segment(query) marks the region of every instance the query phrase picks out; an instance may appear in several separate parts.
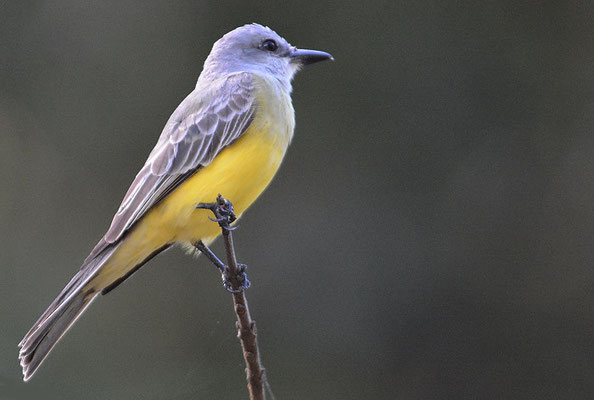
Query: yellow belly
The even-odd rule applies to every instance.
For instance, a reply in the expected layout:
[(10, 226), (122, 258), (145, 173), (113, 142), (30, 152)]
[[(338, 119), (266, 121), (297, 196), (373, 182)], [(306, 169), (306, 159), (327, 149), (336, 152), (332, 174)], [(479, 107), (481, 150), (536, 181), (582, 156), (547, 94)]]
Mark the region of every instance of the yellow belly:
[(152, 226), (166, 220), (173, 235), (170, 239), (179, 242), (211, 241), (220, 234), (220, 227), (208, 219), (213, 216), (210, 211), (195, 208), (198, 203), (213, 202), (219, 193), (232, 202), (238, 217), (250, 206), (269, 184), (279, 167), (285, 153), (286, 147), (279, 147), (267, 129), (255, 128), (249, 130), (237, 141), (219, 154), (210, 165), (200, 170), (180, 186), (151, 212), (146, 222)]
[(165, 245), (174, 243), (191, 244), (201, 240), (207, 244), (213, 241), (221, 232), (220, 227), (207, 217), (212, 217), (212, 211), (195, 208), (198, 203), (214, 202), (219, 193), (233, 203), (235, 212), (238, 217), (252, 204), (268, 185), (277, 171), (289, 144), (270, 132), (270, 123), (255, 124), (239, 139), (220, 153), (211, 164), (200, 169), (153, 208), (133, 227), (94, 281), (93, 286), (100, 288), (107, 286), (145, 259), (152, 253)]

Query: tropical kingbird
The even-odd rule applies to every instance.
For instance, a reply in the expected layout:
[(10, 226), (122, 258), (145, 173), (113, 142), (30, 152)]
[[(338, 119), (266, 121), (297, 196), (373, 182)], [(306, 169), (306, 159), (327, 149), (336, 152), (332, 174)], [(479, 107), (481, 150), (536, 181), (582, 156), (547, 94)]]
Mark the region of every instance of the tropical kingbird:
[(83, 263), (81, 268), (21, 341), (19, 355), (25, 381), (29, 380), (58, 341), (99, 294), (105, 294), (121, 283), (152, 257), (176, 243), (189, 247), (200, 241), (207, 245), (219, 235), (221, 229), (209, 220), (207, 210), (195, 208), (198, 204), (212, 202), (220, 193), (233, 202), (236, 214), (240, 216), (268, 185), (278, 169), (293, 135), (294, 125), (294, 111), (291, 101), (291, 82), (295, 73), (304, 65), (333, 58), (330, 54), (319, 51), (297, 49), (269, 28), (251, 23), (231, 31), (216, 42), (205, 62), (195, 88), (182, 102), (169, 119), (148, 159), (130, 186), (107, 232)]

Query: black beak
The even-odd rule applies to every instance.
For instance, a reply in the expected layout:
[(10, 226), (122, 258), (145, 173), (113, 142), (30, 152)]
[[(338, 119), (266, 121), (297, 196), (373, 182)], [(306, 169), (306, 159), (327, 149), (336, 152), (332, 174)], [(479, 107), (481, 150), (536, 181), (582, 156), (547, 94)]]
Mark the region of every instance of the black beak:
[(296, 62), (303, 65), (307, 65), (326, 60), (334, 60), (331, 54), (321, 51), (300, 49), (296, 49), (291, 52), (290, 57), (292, 62)]

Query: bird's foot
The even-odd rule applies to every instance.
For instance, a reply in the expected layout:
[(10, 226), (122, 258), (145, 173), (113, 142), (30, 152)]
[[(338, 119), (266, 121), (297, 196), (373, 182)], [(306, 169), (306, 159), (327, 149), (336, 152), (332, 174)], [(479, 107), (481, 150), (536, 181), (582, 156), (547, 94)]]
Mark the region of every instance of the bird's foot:
[[(237, 273), (233, 277), (229, 268), (226, 268), (222, 275), (223, 285), (227, 291), (233, 294), (237, 294), (242, 292), (250, 287), (251, 283), (247, 277), (247, 265), (243, 264), (238, 264), (238, 269)], [(235, 286), (238, 289), (234, 289)]]
[(222, 229), (229, 231), (236, 229), (236, 227), (231, 227), (232, 223), (237, 220), (237, 218), (234, 212), (233, 204), (228, 200), (224, 198), (219, 194), (217, 198), (216, 202), (210, 203), (201, 203), (196, 206), (196, 208), (203, 209), (207, 209), (212, 211), (216, 218), (209, 217), (212, 221), (217, 222)]

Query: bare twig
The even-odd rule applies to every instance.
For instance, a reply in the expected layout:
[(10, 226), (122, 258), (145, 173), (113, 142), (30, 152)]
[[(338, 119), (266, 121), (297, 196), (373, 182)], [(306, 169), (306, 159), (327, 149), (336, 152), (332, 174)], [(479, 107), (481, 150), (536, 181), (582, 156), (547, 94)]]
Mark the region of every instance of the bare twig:
[(246, 377), (250, 400), (264, 400), (263, 385), (265, 381), (265, 372), (261, 365), (257, 340), (255, 321), (252, 320), (244, 290), (250, 285), (245, 275), (246, 266), (237, 262), (234, 247), (232, 233), (233, 228), (229, 225), (235, 220), (232, 203), (225, 199), (219, 194), (215, 203), (201, 204), (197, 207), (209, 209), (216, 215), (214, 221), (218, 222), (221, 227), (226, 251), (227, 265), (223, 265), (210, 250), (201, 241), (194, 245), (202, 252), (221, 270), (225, 287), (232, 294), (235, 312), (237, 319), (236, 326), (238, 330), (237, 336), (240, 341), (246, 366)]

